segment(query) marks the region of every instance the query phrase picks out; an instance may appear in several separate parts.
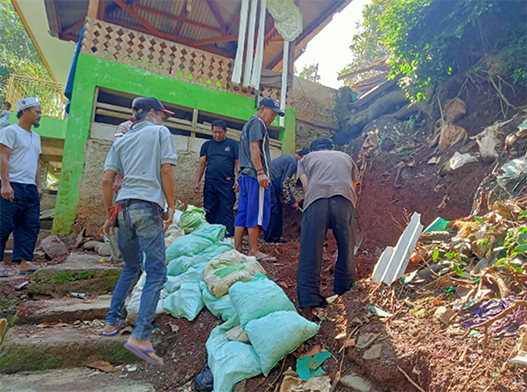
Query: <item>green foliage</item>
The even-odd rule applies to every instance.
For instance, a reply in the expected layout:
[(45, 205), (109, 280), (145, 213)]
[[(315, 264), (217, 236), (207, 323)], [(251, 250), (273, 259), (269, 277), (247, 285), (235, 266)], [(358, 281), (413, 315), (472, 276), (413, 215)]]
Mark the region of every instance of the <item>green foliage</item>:
[(527, 63), (527, 22), (527, 2), (520, 0), (503, 1), (499, 0), (449, 0), (374, 0), (372, 4), (364, 10), (363, 32), (353, 37), (351, 49), (357, 62), (363, 64), (374, 56), (380, 50), (385, 50), (390, 57), (391, 77), (402, 76), (401, 82), (410, 97), (415, 101), (425, 98), (424, 91), (429, 84), (439, 85), (451, 75), (464, 73), (472, 69), (477, 68), (489, 73), (509, 77), (517, 84), (527, 87), (527, 73), (525, 64)]
[(39, 55), (24, 27), (10, 0), (1, 0), (0, 5), (0, 57), (2, 60), (0, 63), (0, 96), (4, 97), (6, 93), (10, 74), (16, 74), (33, 78), (47, 80), (51, 81), (50, 76)]
[(313, 64), (309, 64), (305, 65), (299, 73), (298, 76), (301, 78), (308, 80), (312, 82), (319, 83), (320, 79), (320, 75), (318, 73), (318, 64), (312, 63)]
[[(362, 15), (364, 20), (362, 24), (357, 23), (357, 28), (360, 32), (352, 37), (350, 48), (353, 57), (352, 62), (339, 72), (339, 76), (351, 73), (373, 65), (378, 60), (386, 58), (388, 54), (387, 50), (381, 43), (381, 32), (379, 28), (379, 22), (385, 9), (390, 2), (386, 0), (374, 0), (364, 7)], [(366, 72), (350, 78), (345, 81), (345, 85), (350, 85), (373, 76), (379, 73), (378, 71)]]

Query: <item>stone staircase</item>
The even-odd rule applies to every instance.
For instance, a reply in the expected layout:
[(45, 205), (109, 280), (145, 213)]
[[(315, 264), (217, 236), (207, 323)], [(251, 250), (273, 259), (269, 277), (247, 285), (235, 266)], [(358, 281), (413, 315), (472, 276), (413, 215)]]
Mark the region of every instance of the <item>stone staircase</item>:
[[(110, 305), (110, 297), (108, 293), (112, 291), (120, 273), (120, 268), (99, 263), (97, 256), (83, 253), (72, 253), (64, 263), (37, 271), (31, 278), (31, 283), (26, 290), (33, 298), (49, 298), (38, 300), (24, 300), (17, 307), (15, 316), (7, 318), (13, 325), (8, 330), (0, 347), (0, 391), (55, 392), (91, 392), (106, 390), (110, 391), (137, 392), (155, 391), (152, 385), (128, 379), (126, 370), (114, 373), (99, 373), (85, 366), (99, 360), (109, 361), (114, 366), (127, 363), (136, 362), (137, 358), (124, 348), (124, 343), (129, 335), (113, 337), (102, 337), (100, 333), (104, 318)], [(27, 276), (14, 276), (0, 281), (0, 292), (4, 293), (10, 287), (29, 279)], [(72, 297), (71, 293), (80, 293), (80, 298)]]

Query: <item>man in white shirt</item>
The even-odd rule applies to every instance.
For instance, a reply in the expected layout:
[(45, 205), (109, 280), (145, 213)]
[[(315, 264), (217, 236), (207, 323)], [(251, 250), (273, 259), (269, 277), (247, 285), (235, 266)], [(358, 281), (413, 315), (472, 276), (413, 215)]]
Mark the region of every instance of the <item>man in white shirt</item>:
[(20, 262), (19, 274), (23, 275), (35, 272), (38, 268), (32, 261), (35, 246), (40, 228), (40, 201), (42, 194), (40, 171), (40, 159), (41, 149), (40, 136), (31, 130), (31, 126), (38, 127), (41, 115), (41, 108), (36, 98), (24, 98), (16, 103), (18, 123), (7, 127), (0, 131), (0, 183), (1, 187), (0, 210), (0, 277), (6, 277), (8, 274), (3, 261), (5, 245), (12, 232), (15, 240), (12, 256), (12, 262)]

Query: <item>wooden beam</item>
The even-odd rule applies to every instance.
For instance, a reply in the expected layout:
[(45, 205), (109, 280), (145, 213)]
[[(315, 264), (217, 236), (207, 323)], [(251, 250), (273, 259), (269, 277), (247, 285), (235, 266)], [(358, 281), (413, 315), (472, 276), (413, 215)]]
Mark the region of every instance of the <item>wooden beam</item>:
[(241, 9), (237, 14), (233, 21), (231, 23), (227, 31), (226, 30), (226, 34), (229, 34), (237, 22), (239, 21), (241, 13)]
[(178, 37), (180, 36), (181, 29), (187, 17), (188, 12), (187, 9), (188, 0), (185, 0), (182, 11), (178, 17), (176, 27), (174, 30), (174, 35)]
[(66, 35), (66, 36), (69, 35), (83, 26), (85, 22), (85, 21), (84, 17), (83, 19), (79, 20), (66, 28), (65, 29), (61, 34)]
[(41, 154), (40, 157), (43, 160), (49, 162), (62, 162), (63, 155), (47, 155)]
[[(171, 20), (178, 21), (181, 15), (168, 14), (153, 8), (143, 5), (139, 3), (134, 3), (134, 9), (141, 10), (151, 14), (167, 18)], [(209, 31), (216, 32), (221, 34), (222, 30), (202, 23), (191, 20), (187, 18), (185, 19), (185, 23), (190, 25), (204, 29)], [(186, 13), (186, 6), (184, 9)]]
[[(131, 7), (126, 4), (123, 0), (115, 0), (113, 1), (117, 4), (130, 15), (147, 29), (150, 33), (154, 34), (158, 34), (159, 33), (156, 28), (140, 15)], [(93, 1), (95, 0), (91, 0), (89, 1)]]
[(207, 4), (208, 4), (210, 9), (218, 22), (220, 26), (222, 31), (222, 35), (226, 35), (226, 31), (227, 27), (225, 22), (219, 11), (217, 7), (217, 4), (215, 0), (206, 0)]
[(106, 0), (99, 0), (98, 8), (97, 13), (97, 19), (104, 21), (106, 13)]
[(273, 26), (270, 30), (265, 36), (264, 41), (264, 47), (266, 47), (271, 41), (271, 40), (273, 37), (277, 32), (276, 28), (273, 24)]
[(89, 0), (89, 1), (87, 16), (89, 18), (97, 19), (98, 7), (98, 0)]
[(227, 36), (217, 37), (205, 39), (193, 41), (193, 45), (195, 46), (199, 46), (217, 43), (229, 42), (236, 41), (238, 40), (238, 36), (234, 35), (229, 35), (231, 36)]
[(53, 0), (54, 14), (55, 12), (56, 19), (55, 17), (57, 31), (59, 36), (62, 32), (62, 28), (60, 20), (60, 18), (57, 5), (56, 0)]

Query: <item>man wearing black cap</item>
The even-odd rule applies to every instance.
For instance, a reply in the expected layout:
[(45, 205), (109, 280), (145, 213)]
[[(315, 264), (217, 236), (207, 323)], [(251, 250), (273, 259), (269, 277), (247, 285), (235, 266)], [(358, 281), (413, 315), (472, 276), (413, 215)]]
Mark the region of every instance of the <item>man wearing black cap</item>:
[[(103, 194), (108, 218), (104, 226), (104, 232), (109, 238), (111, 225), (114, 218), (119, 228), (118, 243), (124, 262), (124, 267), (114, 291), (103, 334), (105, 336), (116, 336), (124, 326), (122, 312), (125, 302), (141, 272), (144, 254), (144, 268), (147, 274), (134, 331), (125, 346), (130, 351), (139, 357), (155, 365), (163, 365), (163, 361), (155, 352), (149, 339), (152, 328), (152, 321), (162, 288), (166, 280), (166, 263), (164, 233), (173, 221), (175, 200), (175, 182), (172, 166), (176, 164), (177, 156), (171, 132), (162, 124), (166, 114), (172, 114), (156, 98), (141, 98), (134, 101), (132, 110), (136, 121), (129, 132), (121, 138), (114, 142), (106, 159), (103, 183)], [(117, 196), (116, 204), (112, 207), (112, 193), (115, 176), (119, 173), (123, 173), (123, 184)], [(169, 210), (162, 211), (166, 201)]]
[(275, 243), (281, 241), (283, 226), (283, 207), (282, 198), (294, 208), (298, 210), (299, 206), (290, 188), (290, 181), (297, 171), (297, 163), (310, 152), (309, 148), (305, 148), (294, 154), (284, 154), (271, 162), (271, 212), (270, 221), (264, 237), (265, 241), (269, 243)]
[(323, 244), (327, 230), (331, 228), (338, 245), (338, 256), (335, 267), (334, 280), (334, 292), (339, 295), (344, 293), (350, 289), (357, 276), (354, 249), (356, 241), (356, 216), (355, 206), (357, 202), (357, 196), (355, 192), (358, 176), (358, 169), (350, 156), (342, 152), (332, 151), (333, 147), (331, 141), (327, 138), (319, 137), (310, 144), (311, 153), (299, 162), (297, 175), (301, 181), (306, 194), (302, 221), (300, 245), (300, 253), (297, 276), (297, 288), (299, 303), (305, 318), (312, 319), (313, 308), (326, 305), (325, 298), (320, 295), (320, 276), (322, 261)]
[(260, 252), (258, 248), (258, 239), (260, 227), (266, 231), (270, 217), (270, 191), (269, 187), (270, 167), (270, 154), (268, 126), (273, 122), (277, 115), (284, 116), (284, 112), (280, 109), (276, 99), (268, 97), (261, 100), (259, 110), (243, 127), (240, 139), (240, 151), (239, 155), (240, 167), (238, 210), (235, 221), (235, 246), (238, 251), (242, 252), (242, 243), (244, 232), (247, 227), (249, 236), (249, 255), (256, 257), (258, 261), (276, 262), (275, 258)]

